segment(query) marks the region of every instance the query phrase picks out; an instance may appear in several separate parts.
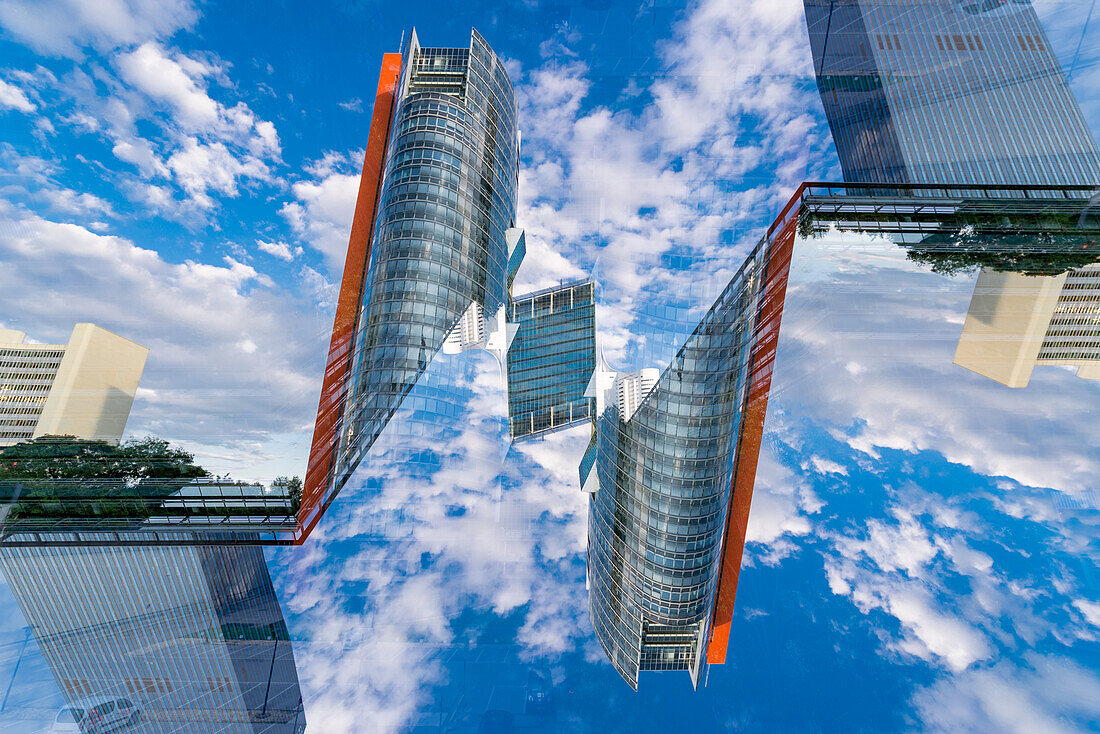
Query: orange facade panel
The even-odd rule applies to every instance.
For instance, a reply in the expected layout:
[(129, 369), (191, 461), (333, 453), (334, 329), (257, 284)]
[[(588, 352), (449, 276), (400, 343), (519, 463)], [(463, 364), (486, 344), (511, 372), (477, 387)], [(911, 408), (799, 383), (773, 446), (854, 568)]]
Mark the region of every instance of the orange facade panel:
[(398, 77), (401, 66), (401, 53), (384, 54), (378, 85), (336, 312), (298, 517), (298, 530), (295, 543), (302, 542), (316, 523), (329, 497), (330, 476), (339, 446), (339, 439), (347, 392), (350, 366), (367, 265), (369, 261), (377, 204), (381, 186)]
[(797, 224), (797, 208), (801, 201), (801, 186), (769, 234), (771, 238), (769, 258), (754, 330), (755, 340), (750, 357), (750, 371), (741, 427), (736, 448), (736, 456), (719, 579), (711, 621), (707, 658), (708, 664), (723, 664), (726, 657), (750, 509), (762, 439)]

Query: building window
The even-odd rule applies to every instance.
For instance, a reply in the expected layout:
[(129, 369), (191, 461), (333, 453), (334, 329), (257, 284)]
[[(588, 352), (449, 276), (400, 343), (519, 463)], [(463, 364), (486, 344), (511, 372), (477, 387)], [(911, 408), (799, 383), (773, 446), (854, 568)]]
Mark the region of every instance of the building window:
[(1022, 51), (1040, 51), (1043, 47), (1043, 43), (1041, 37), (1033, 36), (1017, 36), (1017, 40)]
[(938, 34), (933, 35), (939, 49), (945, 51), (984, 51), (984, 46), (981, 40), (980, 36), (965, 34), (954, 34), (950, 36), (942, 36)]

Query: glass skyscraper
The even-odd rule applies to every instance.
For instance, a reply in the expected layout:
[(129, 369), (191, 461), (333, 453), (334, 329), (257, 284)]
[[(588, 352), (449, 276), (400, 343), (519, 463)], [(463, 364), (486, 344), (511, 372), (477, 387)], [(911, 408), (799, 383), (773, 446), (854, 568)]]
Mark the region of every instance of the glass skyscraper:
[(575, 425), (593, 418), (594, 399), (584, 396), (595, 367), (595, 284), (591, 281), (581, 281), (518, 296), (510, 302), (508, 321), (518, 327), (507, 353), (508, 390), (510, 433), (513, 440)]
[(639, 671), (688, 670), (697, 685), (706, 654), (723, 562), (732, 488), (741, 455), (739, 445), (750, 401), (756, 397), (767, 367), (758, 350), (774, 337), (787, 263), (783, 252), (766, 239), (750, 255), (673, 360), (654, 381), (643, 373), (616, 373), (601, 367), (595, 377), (598, 416), (594, 438), (581, 464), (581, 486), (590, 493), (588, 536), (589, 609), (598, 639), (621, 676), (636, 689)]
[[(636, 688), (640, 670), (688, 670), (697, 684), (703, 664), (725, 661), (791, 258), (803, 243), (831, 227), (886, 236), (911, 248), (916, 259), (963, 261), (976, 250), (1045, 249), (1038, 257), (1059, 262), (1088, 262), (1091, 233), (1084, 240), (1073, 230), (1093, 225), (1076, 220), (1092, 186), (1100, 183), (1100, 155), (1029, 2), (956, 2), (948, 0), (806, 0), (806, 14), (817, 80), (847, 182), (861, 188), (802, 186), (670, 365), (655, 379), (596, 368), (597, 418), (593, 439), (581, 463), (581, 485), (590, 494), (588, 570), (591, 614), (597, 636), (620, 675)], [(1055, 199), (1048, 210), (1028, 202), (1034, 197)], [(1019, 258), (985, 253), (987, 260)]]
[(1100, 154), (1029, 0), (804, 0), (816, 78), (847, 182), (1093, 185), (1100, 183)]
[(353, 386), (344, 422), (340, 477), (354, 468), (454, 326), (473, 303), (491, 315), (506, 304), (508, 251), (505, 233), (515, 222), (518, 144), (514, 92), (503, 64), (475, 30), (468, 49), (421, 48), (414, 31), (404, 52), (371, 251), (352, 361)]
[(399, 70), (389, 54), (384, 62), (356, 215), (304, 494), (302, 522), (308, 529), (350, 475), (460, 319), (474, 306), (477, 316), (494, 317), (507, 306), (510, 253), (507, 231), (515, 225), (518, 139), (514, 91), (504, 65), (478, 33), (472, 30), (469, 48), (422, 48), (413, 30), (400, 57)]
[(507, 368), (512, 439), (521, 439), (591, 419), (592, 400), (584, 396), (595, 363), (594, 284), (586, 281), (512, 298), (512, 282), (527, 250), (524, 233), (515, 227), (519, 139), (513, 88), (503, 64), (475, 30), (468, 48), (422, 48), (414, 30), (402, 54), (386, 54), (383, 63), (303, 495), (296, 543), (301, 541), (362, 459), (438, 352), (451, 353), (479, 348), (494, 352)]

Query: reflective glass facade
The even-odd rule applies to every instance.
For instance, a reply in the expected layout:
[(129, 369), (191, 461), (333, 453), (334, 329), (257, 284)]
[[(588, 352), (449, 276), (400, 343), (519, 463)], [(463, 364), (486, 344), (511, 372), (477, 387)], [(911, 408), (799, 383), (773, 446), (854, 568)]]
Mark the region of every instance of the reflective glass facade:
[(1074, 294), (1074, 307), (1089, 309), (1084, 318), (1092, 319), (1091, 280), (1078, 274), (1091, 273), (1100, 237), (1100, 221), (1088, 207), (1090, 187), (986, 187), (964, 190), (948, 187), (804, 184), (633, 415), (624, 422), (616, 405), (610, 403), (596, 421), (596, 435), (581, 463), (581, 484), (588, 490), (591, 467), (597, 478), (590, 502), (588, 541), (589, 604), (595, 631), (610, 660), (626, 681), (636, 688), (640, 670), (688, 670), (696, 682), (703, 663), (724, 663), (777, 345), (782, 343), (780, 327), (788, 273), (798, 267), (799, 252), (815, 251), (814, 242), (834, 231), (881, 237), (903, 246), (910, 262), (938, 272), (961, 273), (985, 268), (997, 271), (1067, 273), (1085, 285)]
[(335, 480), (336, 489), (345, 481), (472, 302), (491, 314), (507, 304), (508, 247), (505, 232), (515, 223), (518, 140), (514, 92), (503, 64), (475, 30), (468, 49), (421, 48), (414, 32), (404, 52), (381, 189), (351, 371), (352, 392), (347, 407)]
[(1100, 182), (1100, 154), (1029, 0), (994, 2), (943, 0), (804, 0), (817, 82), (847, 182), (876, 182), (1048, 184), (1094, 185)]
[(566, 427), (592, 418), (594, 399), (585, 396), (595, 365), (595, 323), (594, 282), (583, 281), (520, 296), (511, 300), (508, 319), (517, 329), (507, 354), (509, 415), (511, 438), (516, 439)]
[(640, 670), (689, 670), (697, 682), (717, 586), (735, 456), (736, 429), (740, 426), (760, 287), (772, 251), (766, 241), (750, 256), (628, 421), (624, 421), (616, 404), (610, 404), (598, 418), (595, 442), (582, 463), (582, 485), (584, 466), (594, 464), (598, 486), (590, 501), (588, 539), (589, 607), (596, 634), (616, 670), (635, 688)]
[(260, 548), (210, 547), (100, 547), (96, 548), (0, 548), (0, 565), (68, 706), (75, 712), (90, 710), (90, 701), (129, 702), (134, 722), (124, 730), (137, 732), (300, 734), (306, 726), (292, 645)]

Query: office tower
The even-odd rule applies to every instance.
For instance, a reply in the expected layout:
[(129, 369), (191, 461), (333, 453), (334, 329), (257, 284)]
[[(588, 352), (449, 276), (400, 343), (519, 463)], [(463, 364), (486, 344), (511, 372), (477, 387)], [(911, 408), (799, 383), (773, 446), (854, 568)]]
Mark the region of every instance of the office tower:
[(414, 30), (400, 55), (385, 55), (370, 136), (304, 490), (301, 518), (307, 532), (357, 465), (461, 317), (473, 308), (475, 317), (501, 321), (507, 298), (510, 248), (508, 230), (515, 226), (518, 138), (514, 92), (503, 64), (476, 31), (472, 31), (469, 48), (421, 48)]
[(133, 705), (138, 723), (126, 730), (141, 732), (236, 732), (240, 734), (300, 734), (306, 727), (292, 644), (259, 547), (99, 547), (79, 548), (0, 548), (0, 565), (69, 708), (87, 711), (87, 699), (127, 700)]
[(1100, 266), (1093, 265), (1056, 275), (1040, 276), (983, 269), (978, 276), (953, 363), (1010, 387), (1026, 387), (1035, 365), (1077, 366), (1078, 377), (1100, 380)]
[[(696, 686), (705, 661), (723, 662), (759, 443), (759, 425), (763, 420), (790, 254), (790, 240), (776, 236), (777, 246), (768, 237), (753, 251), (668, 367), (621, 374), (599, 364), (593, 379), (597, 416), (594, 435), (581, 464), (581, 486), (590, 494), (588, 536), (589, 608), (596, 635), (616, 670), (636, 689), (639, 671), (687, 670)], [(794, 233), (792, 219), (782, 232)]]
[(593, 281), (580, 281), (518, 296), (511, 300), (507, 321), (517, 327), (507, 354), (507, 365), (510, 436), (516, 440), (576, 425), (593, 417), (593, 399), (585, 395), (595, 367), (595, 285)]
[(0, 448), (46, 435), (67, 435), (118, 443), (122, 436), (149, 350), (93, 324), (79, 322), (74, 327), (68, 343), (63, 345), (26, 344), (24, 331), (0, 330)]
[(1029, 0), (804, 0), (816, 78), (844, 173), (848, 183), (881, 182), (915, 183), (1095, 185), (1100, 182), (1100, 154)]

